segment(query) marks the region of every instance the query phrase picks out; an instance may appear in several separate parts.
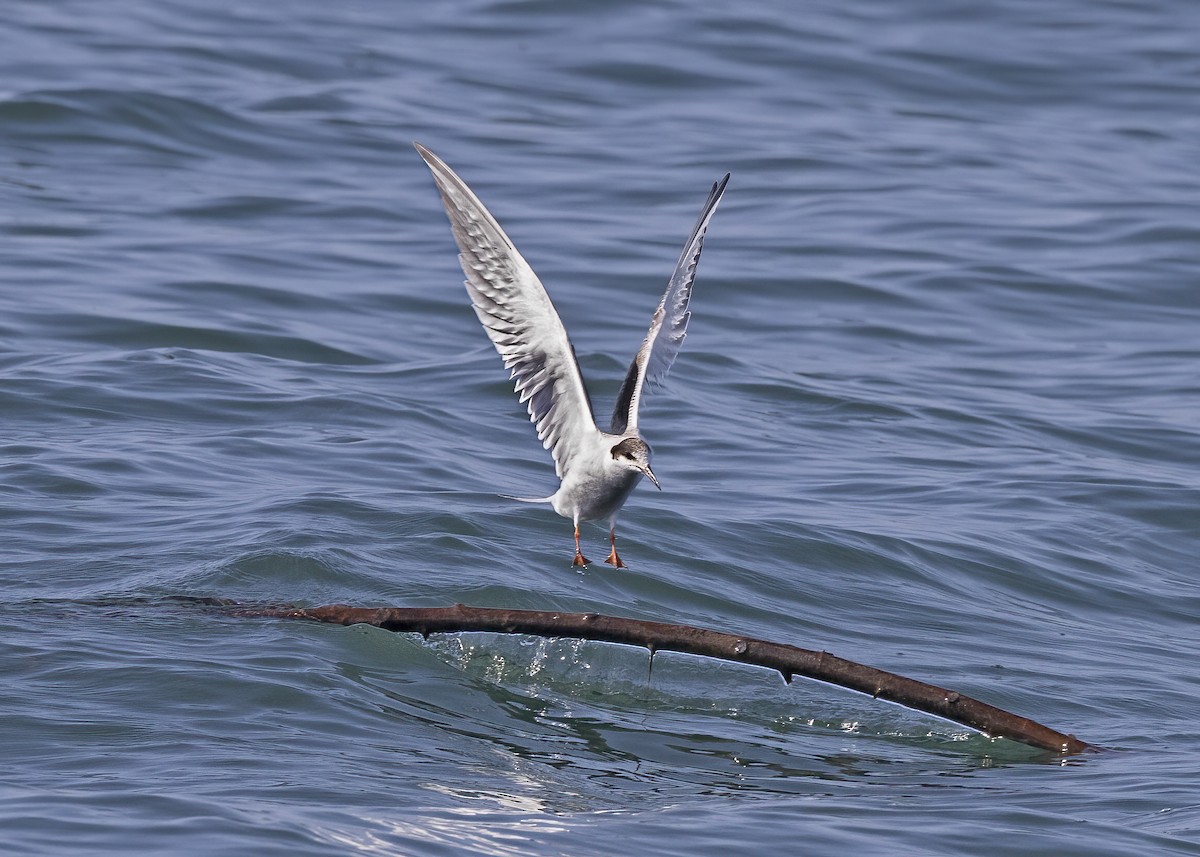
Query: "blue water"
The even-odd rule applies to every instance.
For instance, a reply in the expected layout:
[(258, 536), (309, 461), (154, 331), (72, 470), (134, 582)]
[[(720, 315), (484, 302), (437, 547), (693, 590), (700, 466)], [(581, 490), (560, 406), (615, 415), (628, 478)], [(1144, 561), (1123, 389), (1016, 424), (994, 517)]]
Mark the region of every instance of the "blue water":
[[(0, 32), (0, 852), (16, 854), (561, 855), (657, 854), (1200, 854), (1197, 699), (1200, 694), (1200, 281), (1200, 5), (1184, 2), (698, 4), (509, 2), (265, 4), (9, 0)], [(686, 345), (669, 381), (642, 413), (664, 492), (638, 488), (619, 522), (625, 570), (572, 570), (570, 522), (497, 496), (550, 494), (554, 472), (467, 303), (448, 226), (414, 138), (441, 154), (484, 198), (552, 291), (604, 415), (711, 181), (734, 174), (708, 236)], [(831, 687), (684, 657), (611, 646), (483, 635), (430, 637), (236, 617), (171, 599), (177, 595), (283, 602), (581, 609), (700, 625), (818, 649), (953, 688), (1075, 734), (1106, 751), (1065, 760)], [(589, 526), (584, 550), (603, 557), (605, 530)]]

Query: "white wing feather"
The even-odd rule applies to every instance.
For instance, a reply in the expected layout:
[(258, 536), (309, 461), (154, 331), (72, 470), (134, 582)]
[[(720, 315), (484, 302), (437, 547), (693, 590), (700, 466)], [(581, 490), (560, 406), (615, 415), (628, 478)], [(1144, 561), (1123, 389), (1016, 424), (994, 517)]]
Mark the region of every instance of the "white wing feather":
[(632, 362), (617, 398), (610, 429), (614, 435), (636, 434), (639, 409), (642, 396), (645, 391), (661, 384), (676, 358), (686, 334), (692, 288), (706, 230), (731, 176), (727, 173), (720, 182), (715, 183), (684, 248), (665, 292), (655, 312), (647, 335)]
[(564, 477), (574, 451), (595, 440), (599, 432), (574, 351), (560, 319), (541, 282), (496, 221), (467, 185), (438, 157), (417, 142), (416, 148), (431, 169), (443, 200), (460, 253), (460, 261), (466, 277), (465, 284), (478, 317), (510, 372), (521, 401), (527, 404), (529, 415), (545, 448), (551, 452), (559, 479)]

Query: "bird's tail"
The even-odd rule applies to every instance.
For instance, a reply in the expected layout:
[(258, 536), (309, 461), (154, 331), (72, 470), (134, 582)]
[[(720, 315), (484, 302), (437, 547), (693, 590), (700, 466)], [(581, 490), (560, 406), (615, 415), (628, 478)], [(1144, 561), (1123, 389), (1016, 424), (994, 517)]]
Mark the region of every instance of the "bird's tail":
[(525, 498), (501, 494), (500, 496), (506, 499), (527, 503), (548, 503), (552, 501), (553, 495), (543, 498)]

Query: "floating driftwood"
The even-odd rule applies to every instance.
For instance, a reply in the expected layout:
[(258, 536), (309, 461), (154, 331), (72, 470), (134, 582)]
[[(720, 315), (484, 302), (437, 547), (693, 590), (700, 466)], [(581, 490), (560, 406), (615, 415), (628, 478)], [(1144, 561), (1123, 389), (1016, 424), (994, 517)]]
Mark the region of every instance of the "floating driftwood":
[(396, 632), (415, 632), (427, 637), (433, 633), (488, 632), (558, 638), (572, 638), (645, 647), (651, 652), (674, 651), (764, 667), (780, 672), (786, 682), (798, 675), (834, 684), (960, 723), (991, 737), (1006, 738), (1060, 754), (1077, 754), (1092, 748), (1087, 743), (1036, 722), (950, 690), (840, 658), (823, 651), (815, 651), (692, 626), (638, 620), (591, 613), (575, 613), (471, 607), (460, 604), (439, 608), (359, 608), (343, 605), (312, 607), (232, 607), (237, 615), (306, 620), (345, 625), (365, 624)]

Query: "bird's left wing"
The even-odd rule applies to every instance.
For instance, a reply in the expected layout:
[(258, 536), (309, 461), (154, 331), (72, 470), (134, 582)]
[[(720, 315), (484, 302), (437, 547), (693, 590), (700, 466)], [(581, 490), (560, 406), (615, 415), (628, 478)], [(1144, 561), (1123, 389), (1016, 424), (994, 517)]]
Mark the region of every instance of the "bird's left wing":
[(689, 308), (692, 288), (706, 230), (730, 178), (728, 172), (719, 182), (715, 183), (684, 248), (662, 299), (655, 312), (647, 335), (631, 364), (617, 398), (610, 429), (613, 434), (636, 433), (639, 408), (643, 392), (661, 383), (675, 360), (684, 339), (690, 315)]
[(467, 185), (438, 157), (419, 143), (413, 144), (431, 169), (445, 206), (460, 253), (460, 261), (466, 277), (465, 284), (477, 316), (508, 367), (521, 401), (526, 403), (538, 435), (555, 460), (557, 476), (564, 476), (574, 449), (581, 449), (599, 433), (572, 345), (558, 315), (541, 282), (497, 222)]

